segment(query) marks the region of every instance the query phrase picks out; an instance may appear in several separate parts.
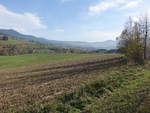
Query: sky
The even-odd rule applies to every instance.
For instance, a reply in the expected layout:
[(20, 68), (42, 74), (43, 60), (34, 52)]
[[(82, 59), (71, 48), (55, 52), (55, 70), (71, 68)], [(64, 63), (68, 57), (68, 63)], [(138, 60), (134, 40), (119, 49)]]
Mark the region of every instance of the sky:
[(146, 13), (150, 14), (150, 0), (0, 0), (0, 29), (13, 29), (21, 33), (26, 34), (32, 35), (45, 38), (50, 40), (73, 41), (97, 42), (108, 40), (115, 40), (116, 38), (121, 32), (127, 19), (131, 16), (135, 21), (138, 19), (139, 15), (142, 15)]

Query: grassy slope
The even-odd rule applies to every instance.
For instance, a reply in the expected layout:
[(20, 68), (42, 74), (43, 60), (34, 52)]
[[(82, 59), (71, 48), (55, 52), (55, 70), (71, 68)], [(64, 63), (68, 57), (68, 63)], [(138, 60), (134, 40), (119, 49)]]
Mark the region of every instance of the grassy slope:
[[(54, 46), (46, 44), (45, 44), (34, 42), (27, 41), (22, 39), (16, 38), (9, 36), (8, 35), (9, 38), (10, 39), (6, 41), (0, 40), (0, 44), (3, 45), (10, 45), (8, 44), (13, 45), (17, 45), (15, 46), (20, 45), (27, 45), (32, 48), (54, 48)], [(0, 36), (1, 38), (1, 34)], [(2, 34), (2, 36), (3, 36), (3, 35)]]
[[(13, 36), (8, 36), (8, 40), (0, 40), (0, 54), (4, 56), (5, 55), (10, 55), (8, 56), (23, 54), (30, 54), (32, 53), (37, 54), (41, 53), (39, 54), (55, 53), (86, 53), (89, 51), (85, 50), (84, 50), (76, 48), (64, 48), (60, 46), (58, 46), (51, 44), (46, 44), (34, 41), (29, 41), (18, 38), (12, 37)], [(3, 35), (0, 34), (0, 39)]]
[(146, 66), (132, 66), (128, 67), (124, 66), (118, 70), (118, 68), (116, 69), (108, 70), (108, 72), (103, 76), (96, 81), (91, 83), (89, 83), (84, 87), (72, 93), (70, 93), (58, 98), (53, 102), (42, 103), (38, 106), (33, 106), (35, 107), (31, 110), (23, 111), (23, 113), (29, 113), (33, 112), (42, 113), (50, 113), (48, 112), (57, 113), (81, 113), (79, 112), (86, 113), (149, 113), (150, 109), (150, 69), (149, 71), (150, 65)]
[(26, 55), (10, 56), (0, 56), (0, 69), (9, 68), (14, 68), (24, 66), (29, 66), (39, 64), (45, 64), (53, 62), (58, 62), (71, 59), (75, 59), (87, 57), (101, 55), (99, 54), (26, 54)]
[[(22, 39), (11, 37), (13, 36), (8, 36), (9, 39), (6, 41), (0, 40), (0, 44), (10, 44), (14, 45), (21, 44), (25, 44), (29, 43), (29, 42)], [(1, 38), (3, 35), (0, 35)]]

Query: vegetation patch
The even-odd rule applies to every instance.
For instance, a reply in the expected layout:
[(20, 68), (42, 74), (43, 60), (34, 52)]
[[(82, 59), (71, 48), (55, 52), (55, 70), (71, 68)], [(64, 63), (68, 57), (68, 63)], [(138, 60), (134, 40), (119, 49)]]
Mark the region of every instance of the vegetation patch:
[[(54, 102), (49, 102), (45, 104), (42, 108), (38, 107), (37, 113), (46, 113), (50, 112), (55, 113), (80, 113), (78, 112), (87, 113), (138, 113), (142, 113), (141, 110), (145, 110), (146, 111), (150, 106), (146, 104), (142, 104), (150, 92), (150, 73), (149, 69), (144, 67), (145, 66), (131, 66), (127, 67), (125, 66), (118, 70), (116, 69), (108, 72), (104, 77), (102, 77), (95, 81), (87, 84), (85, 87), (81, 88), (76, 91), (57, 98)], [(28, 111), (25, 111), (25, 113), (28, 113)], [(143, 113), (147, 113), (149, 112), (145, 112)]]
[(0, 69), (9, 68), (13, 68), (25, 66), (30, 66), (38, 64), (52, 63), (56, 62), (60, 62), (66, 60), (76, 59), (94, 56), (103, 55), (101, 54), (26, 54), (26, 55), (10, 56), (0, 56)]

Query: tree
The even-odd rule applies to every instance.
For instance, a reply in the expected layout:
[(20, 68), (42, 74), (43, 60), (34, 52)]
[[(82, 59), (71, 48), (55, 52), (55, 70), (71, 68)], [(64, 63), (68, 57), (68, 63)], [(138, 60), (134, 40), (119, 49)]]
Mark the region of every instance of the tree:
[(127, 48), (132, 39), (132, 34), (133, 26), (133, 22), (130, 16), (129, 18), (125, 24), (125, 27), (121, 34), (117, 40), (119, 40), (118, 47), (119, 51), (121, 51), (121, 53), (127, 53)]
[(119, 43), (118, 48), (122, 50), (125, 54), (127, 56), (128, 60), (130, 60), (134, 61), (134, 63), (142, 64), (144, 63), (143, 54), (144, 50), (143, 52), (143, 45), (141, 31), (141, 27), (139, 23), (137, 22), (133, 22), (131, 18), (128, 18), (130, 19), (126, 22), (125, 27), (121, 34), (119, 38)]
[(141, 19), (140, 25), (141, 23), (141, 29), (143, 37), (144, 53), (144, 59), (148, 58), (147, 57), (147, 44), (150, 33), (149, 34), (150, 30), (150, 25), (149, 20), (147, 14)]
[(132, 60), (137, 64), (144, 64), (143, 54), (144, 52), (142, 38), (141, 32), (140, 25), (139, 23), (135, 22), (133, 28), (132, 27), (131, 37), (129, 38), (131, 38), (128, 45), (127, 50), (127, 54), (128, 58)]

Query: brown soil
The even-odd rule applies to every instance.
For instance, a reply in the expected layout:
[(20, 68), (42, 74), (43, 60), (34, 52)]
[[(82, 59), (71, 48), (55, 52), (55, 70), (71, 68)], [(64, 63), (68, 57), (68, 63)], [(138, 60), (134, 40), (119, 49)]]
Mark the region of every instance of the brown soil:
[(4, 112), (11, 108), (19, 110), (28, 108), (34, 103), (35, 103), (52, 99), (56, 96), (63, 94), (66, 92), (74, 90), (80, 87), (85, 84), (89, 81), (96, 79), (98, 74), (96, 73), (102, 73), (103, 70), (114, 66), (122, 65), (123, 61), (124, 61), (123, 57), (116, 55), (112, 56), (102, 57), (90, 57), (85, 59), (81, 59), (69, 61), (67, 61), (59, 63), (42, 65), (29, 67), (6, 70), (1, 70), (0, 73), (0, 112)]

